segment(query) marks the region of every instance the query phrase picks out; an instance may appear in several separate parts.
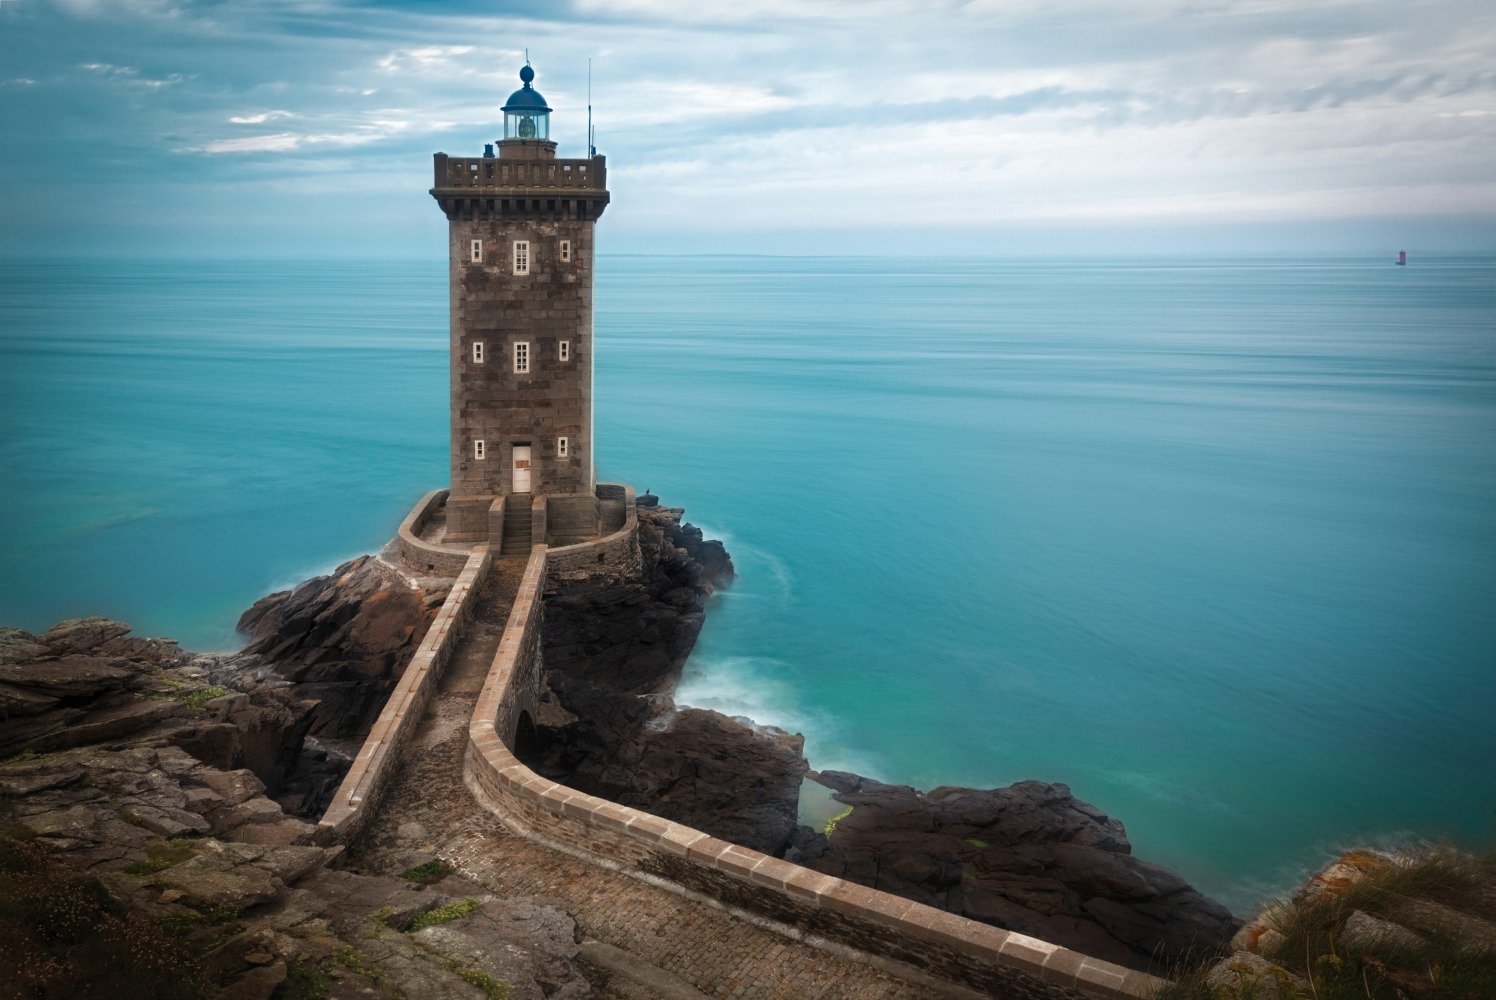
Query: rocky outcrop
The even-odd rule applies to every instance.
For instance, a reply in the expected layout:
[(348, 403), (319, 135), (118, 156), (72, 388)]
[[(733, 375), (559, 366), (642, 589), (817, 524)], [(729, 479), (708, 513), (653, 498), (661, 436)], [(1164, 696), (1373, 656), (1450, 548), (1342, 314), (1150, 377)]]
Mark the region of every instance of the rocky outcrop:
[(1232, 955), (1181, 980), (1175, 992), (1180, 996), (1225, 1000), (1354, 995), (1412, 998), (1496, 997), (1496, 855), (1472, 854), (1448, 845), (1410, 844), (1390, 853), (1362, 848), (1346, 851), (1305, 883), (1290, 899), (1271, 901), (1234, 936)]
[(66, 620), (39, 637), (17, 629), (0, 629), (0, 760), (22, 752), (49, 753), (92, 744), (120, 744), (156, 740), (182, 747), (200, 759), (223, 769), (249, 768), (275, 793), (295, 765), (305, 727), (293, 693), (238, 670), (242, 658), (218, 655), (193, 656), (169, 640), (131, 637), (128, 624), (101, 618)]
[(576, 999), (592, 995), (575, 962), (580, 934), (566, 913), (525, 900), (496, 900), (476, 884), (452, 876), (408, 880), (336, 870), (342, 851), (309, 844), (312, 826), (284, 814), (249, 770), (221, 771), (172, 746), (137, 746), (119, 750), (88, 746), (0, 763), (0, 930), (7, 943), (0, 964), (0, 980), (35, 995), (267, 998), (284, 983), (293, 996), (332, 994)]
[(544, 646), (549, 705), (542, 706), (540, 750), (531, 767), (563, 784), (852, 881), (1150, 972), (1221, 951), (1238, 924), (1225, 908), (1203, 896), (1169, 870), (1133, 857), (1122, 824), (1073, 797), (1065, 786), (1028, 782), (992, 791), (944, 787), (928, 793), (829, 771), (820, 776), (852, 810), (831, 836), (796, 825), (800, 785), (808, 770), (801, 736), (696, 709), (678, 709), (670, 697), (701, 625), (705, 599), (733, 573), (726, 551), (645, 494), (639, 508), (643, 578), (567, 583), (547, 595)]
[(351, 739), (366, 733), (381, 710), (388, 695), (420, 643), (450, 589), (451, 581), (443, 578), (415, 578), (377, 556), (363, 556), (341, 565), (331, 574), (310, 579), (293, 590), (272, 594), (255, 603), (239, 620), (238, 629), (252, 639), (243, 652), (259, 658), (284, 679), (296, 685), (299, 699), (315, 703), (310, 710), (309, 733), (319, 737)]
[(733, 579), (732, 563), (720, 542), (704, 539), (699, 529), (683, 522), (681, 509), (660, 507), (646, 493), (638, 509), (643, 578), (616, 578), (563, 584), (546, 596), (544, 644), (549, 706), (541, 713), (541, 756), (529, 762), (542, 773), (575, 788), (659, 815), (771, 854), (784, 848), (794, 827), (799, 784), (807, 769), (801, 737), (698, 709), (677, 710), (670, 696), (703, 623), (706, 598)]
[(826, 771), (817, 776), (851, 810), (836, 821), (831, 835), (801, 827), (789, 857), (813, 869), (1128, 966), (1153, 971), (1221, 952), (1239, 925), (1227, 909), (1197, 892), (1173, 871), (1133, 857), (1122, 823), (1072, 796), (1066, 785), (1029, 781), (993, 790), (943, 787), (924, 793), (908, 786), (889, 785), (844, 772)]

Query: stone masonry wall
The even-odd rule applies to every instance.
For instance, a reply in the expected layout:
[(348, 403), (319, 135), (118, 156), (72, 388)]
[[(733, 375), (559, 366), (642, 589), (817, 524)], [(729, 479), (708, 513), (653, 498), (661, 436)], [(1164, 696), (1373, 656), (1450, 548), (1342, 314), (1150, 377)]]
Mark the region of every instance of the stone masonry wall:
[(621, 575), (637, 576), (642, 566), (642, 557), (638, 540), (638, 523), (634, 489), (626, 484), (598, 484), (596, 492), (600, 500), (621, 500), (623, 504), (622, 523), (609, 534), (592, 540), (548, 549), (548, 575), (554, 580), (580, 580), (590, 576)]
[[(590, 493), (592, 486), (592, 320), (593, 221), (580, 219), (485, 212), (475, 217), (453, 217), (449, 225), (449, 256), (454, 303), (451, 318), (451, 488), (454, 496), (493, 496), (513, 492), (513, 447), (521, 443), (531, 447), (531, 493)], [(529, 243), (529, 274), (514, 274), (514, 242)], [(529, 372), (515, 371), (514, 344), (528, 343)], [(470, 259), (473, 240), (482, 240), (481, 261)], [(571, 260), (561, 260), (560, 242), (570, 241)], [(474, 441), (485, 442), (485, 458), (475, 458)], [(483, 343), (483, 361), (474, 361), (473, 344)], [(559, 437), (567, 438), (567, 456), (557, 455)], [(567, 342), (568, 357), (561, 361), (560, 342)]]
[(461, 573), (468, 560), (468, 552), (457, 552), (423, 541), (419, 536), (432, 514), (447, 497), (447, 490), (437, 490), (426, 494), (405, 518), (397, 531), (397, 550), (402, 561), (414, 571), (435, 576), (455, 577)]
[(410, 741), (436, 689), (451, 654), (466, 625), (474, 602), (478, 599), (491, 562), (487, 545), (475, 546), (423, 640), (407, 666), (320, 821), (318, 835), (324, 842), (349, 842), (360, 833), (376, 809), (399, 758)]
[(598, 535), (598, 504), (596, 495), (583, 493), (549, 497), (547, 534), (549, 543), (554, 546), (563, 546), (594, 538)]
[(1161, 981), (1042, 941), (977, 922), (826, 875), (710, 837), (705, 833), (562, 786), (539, 776), (517, 760), (510, 749), (518, 716), (539, 682), (542, 590), (550, 554), (544, 546), (534, 547), (509, 623), (470, 723), (464, 778), (478, 800), (521, 834), (614, 869), (666, 881), (684, 890), (775, 921), (792, 935), (813, 943), (824, 940), (906, 963), (926, 973), (998, 996), (1020, 1000), (1071, 1000), (1080, 996), (1116, 1000), (1149, 996)]

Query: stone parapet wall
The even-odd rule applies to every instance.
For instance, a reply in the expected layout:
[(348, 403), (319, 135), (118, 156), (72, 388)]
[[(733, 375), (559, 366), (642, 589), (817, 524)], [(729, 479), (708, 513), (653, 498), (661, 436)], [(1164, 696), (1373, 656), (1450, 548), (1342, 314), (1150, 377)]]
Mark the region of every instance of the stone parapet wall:
[(641, 569), (642, 559), (639, 546), (637, 512), (634, 487), (624, 484), (603, 483), (595, 487), (598, 501), (621, 501), (623, 505), (623, 520), (610, 533), (594, 540), (549, 548), (547, 570), (551, 579), (561, 581), (581, 580), (592, 576), (613, 575), (637, 576)]
[(446, 540), (450, 542), (470, 543), (486, 541), (488, 537), (488, 520), (490, 508), (494, 497), (490, 495), (473, 495), (469, 496), (449, 496), (446, 505), (447, 522)]
[[(543, 597), (547, 560), (547, 546), (537, 545), (532, 548), (486, 682), (475, 708), (475, 716), (489, 720), (490, 729), (503, 735), (504, 745), (513, 745), (520, 714), (526, 710), (534, 714), (535, 701), (541, 685), (542, 654), (541, 650)], [(495, 672), (502, 672), (502, 680), (494, 682)]]
[[(520, 715), (532, 703), (541, 678), (542, 589), (556, 551), (536, 546), (470, 726), (464, 778), (479, 801), (519, 834), (634, 876), (655, 880), (773, 922), (787, 934), (815, 945), (849, 947), (878, 962), (891, 959), (948, 982), (1014, 1000), (1072, 1000), (1083, 997), (1117, 1000), (1150, 996), (1161, 980), (1050, 944), (826, 875), (716, 839), (700, 831), (557, 784), (530, 771), (511, 751)], [(638, 527), (631, 503), (628, 522)]]
[(531, 538), (533, 543), (540, 544), (546, 542), (549, 525), (550, 508), (548, 495), (542, 494), (534, 497), (531, 504)]
[(487, 545), (475, 546), (425, 636), (408, 664), (319, 823), (318, 838), (327, 842), (347, 842), (357, 837), (375, 812), (387, 784), (437, 688), (448, 661), (468, 621), (473, 604), (479, 597), (491, 563)]
[(546, 536), (534, 535), (537, 540), (544, 536), (552, 547), (565, 546), (596, 538), (599, 534), (598, 497), (585, 493), (554, 495), (548, 497), (548, 519)]
[(506, 508), (509, 498), (505, 496), (499, 496), (493, 500), (488, 509), (487, 524), (485, 536), (493, 550), (497, 552), (502, 552)]
[(422, 540), (419, 536), (432, 514), (447, 500), (448, 490), (437, 490), (426, 494), (415, 506), (399, 527), (397, 534), (397, 550), (402, 561), (410, 568), (418, 572), (435, 576), (456, 577), (462, 572), (468, 560), (469, 552), (455, 551)]

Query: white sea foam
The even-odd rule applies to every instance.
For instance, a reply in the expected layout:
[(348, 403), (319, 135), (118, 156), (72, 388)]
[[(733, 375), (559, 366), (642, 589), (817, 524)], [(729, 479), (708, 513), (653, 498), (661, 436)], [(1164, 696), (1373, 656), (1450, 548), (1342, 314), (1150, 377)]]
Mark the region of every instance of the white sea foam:
[(264, 592), (269, 594), (296, 590), (313, 578), (331, 575), (339, 566), (365, 553), (357, 552), (329, 560), (303, 565), (299, 569), (283, 573), (276, 577)]
[(807, 710), (797, 699), (795, 686), (782, 678), (789, 668), (782, 661), (752, 656), (692, 656), (674, 693), (676, 705), (715, 711), (762, 726), (771, 726), (806, 737), (805, 753), (814, 769), (848, 770), (871, 777), (881, 770), (875, 758), (848, 748), (839, 734), (839, 722), (826, 714)]
[[(780, 602), (789, 600), (794, 591), (794, 578), (788, 564), (774, 552), (743, 540), (731, 532), (703, 525), (693, 521), (702, 531), (705, 538), (720, 540), (731, 555), (739, 577), (729, 592), (742, 596), (755, 597), (763, 596)], [(756, 585), (761, 581), (765, 586), (761, 591)], [(760, 567), (768, 573), (753, 572)]]

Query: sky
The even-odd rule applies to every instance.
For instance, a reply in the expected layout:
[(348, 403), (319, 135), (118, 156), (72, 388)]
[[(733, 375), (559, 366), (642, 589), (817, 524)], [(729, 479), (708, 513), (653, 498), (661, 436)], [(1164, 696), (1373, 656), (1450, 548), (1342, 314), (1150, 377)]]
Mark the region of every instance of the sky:
[(445, 221), (430, 198), (431, 154), (476, 155), (501, 132), (501, 108), (529, 51), (563, 157), (584, 155), (589, 60), (598, 151), (607, 156), (613, 201), (601, 225), (603, 253), (941, 254), (1496, 251), (1496, 5), (1487, 0), (1283, 3), (1272, 0), (572, 0), (550, 2), (345, 0), (0, 0), (0, 254), (20, 255), (359, 256), (425, 258), (444, 247)]

